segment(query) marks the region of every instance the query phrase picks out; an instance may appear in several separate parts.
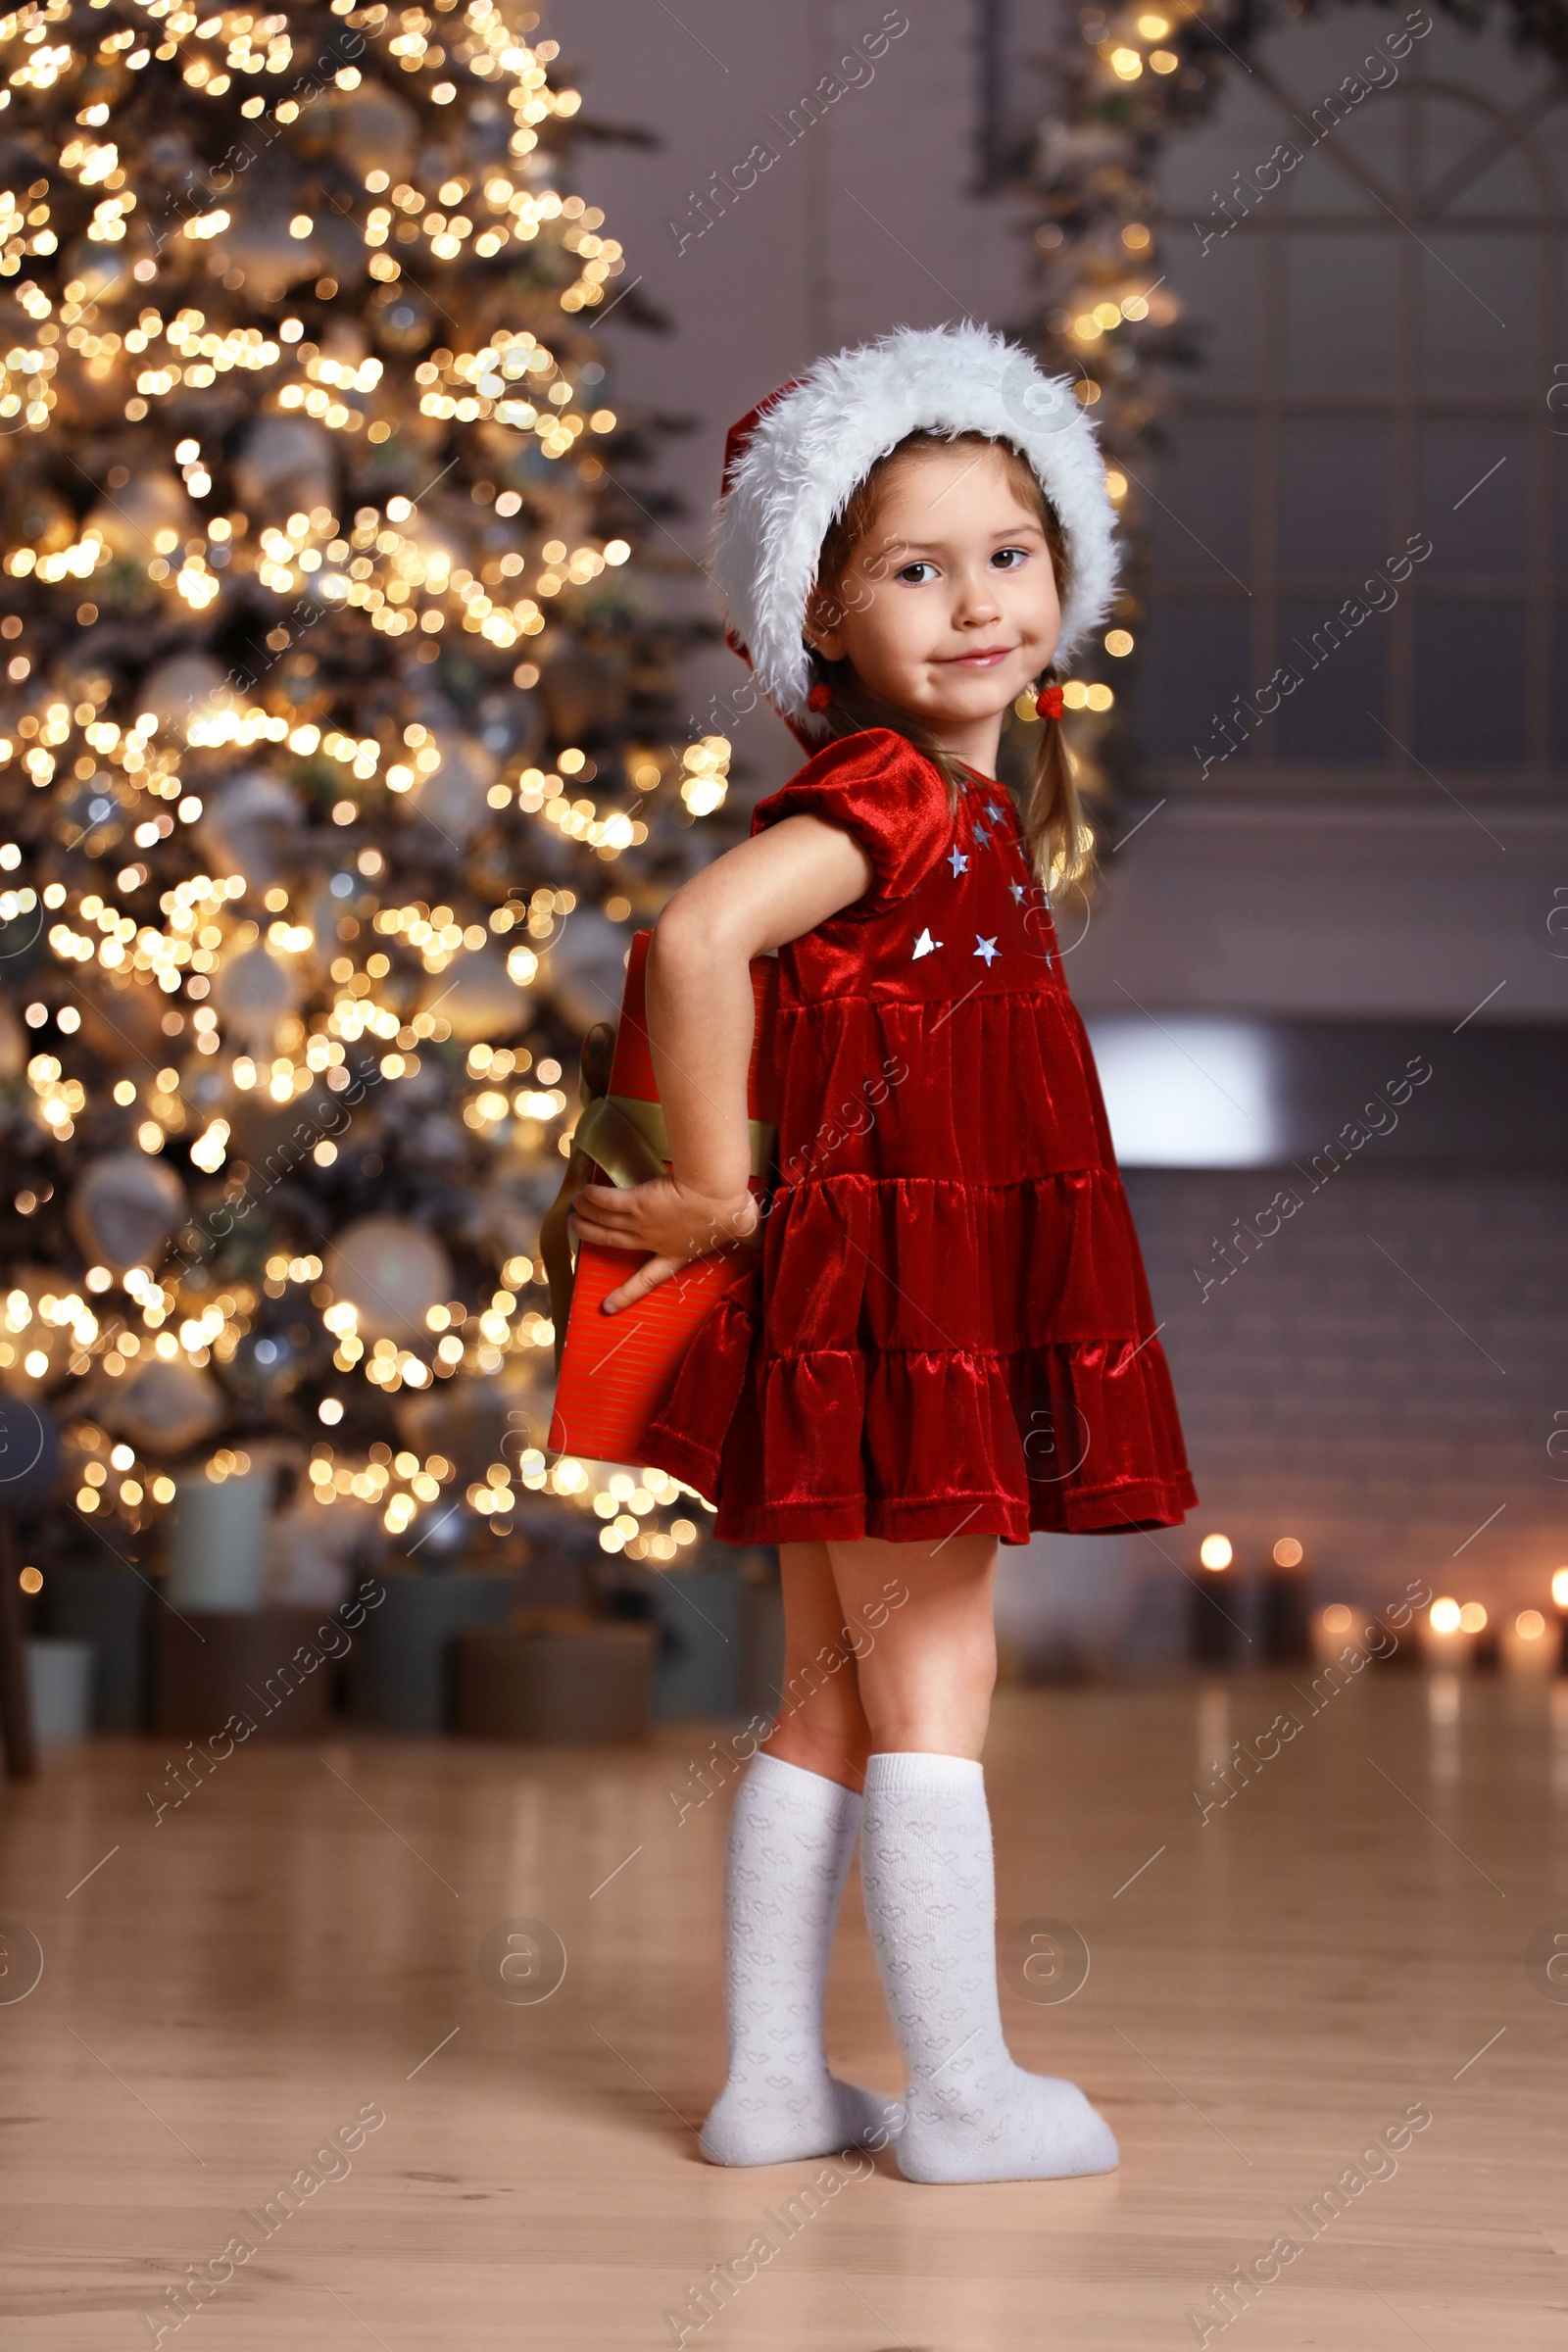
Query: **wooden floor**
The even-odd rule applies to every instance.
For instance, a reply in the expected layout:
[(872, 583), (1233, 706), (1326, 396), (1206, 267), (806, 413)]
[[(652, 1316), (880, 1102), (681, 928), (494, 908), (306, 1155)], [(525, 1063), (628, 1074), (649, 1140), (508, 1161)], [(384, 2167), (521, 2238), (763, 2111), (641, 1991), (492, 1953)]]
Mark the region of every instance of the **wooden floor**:
[[(1017, 2057), (1083, 2082), (1121, 2137), (1120, 2173), (1085, 2182), (947, 2189), (906, 2185), (889, 2162), (786, 2215), (817, 2166), (724, 2174), (700, 2160), (694, 2130), (719, 2081), (723, 2030), (715, 1945), (725, 1799), (678, 1819), (668, 1796), (709, 1738), (682, 1726), (638, 1755), (542, 1754), (344, 1738), (324, 1750), (239, 1748), (186, 1803), (154, 1819), (172, 1747), (128, 1740), (53, 1754), (37, 1787), (0, 1797), (1, 1909), (39, 1939), (45, 1971), (28, 1996), (0, 2006), (0, 2319), (9, 2352), (123, 2352), (139, 2341), (247, 2352), (627, 2348), (685, 2342), (770, 2352), (1078, 2352), (1199, 2342), (1247, 2346), (1561, 2352), (1568, 2302), (1568, 2013), (1525, 1961), (1536, 1930), (1568, 1914), (1568, 1689), (1366, 1675), (1311, 1717), (1282, 1681), (1004, 1696), (989, 1756), (1004, 1930), (1055, 1919), (1086, 1938), (1091, 1974), (1066, 2003), (1028, 1999), (1010, 1963), (1003, 2002)], [(901, 2078), (853, 1888), (830, 1996), (830, 2049), (843, 2071), (892, 2091)], [(542, 1919), (564, 1943), (567, 1974), (549, 2000), (514, 2004), (490, 1989), (476, 1957), (487, 1931), (512, 1918)], [(1235, 1739), (1250, 1746), (1286, 1702), (1304, 1727), (1229, 1805), (1201, 1820), (1192, 1792)], [(1285, 2236), (1303, 2249), (1223, 2328), (1210, 2290)], [(258, 2248), (179, 2328), (165, 2291), (239, 2238)], [(698, 2328), (689, 2293), (761, 2235), (778, 2250)], [(1308, 2230), (1311, 2202), (1409, 2109), (1431, 2114), (1400, 2154), (1365, 2164)], [(307, 2195), (316, 2151), (367, 2112), (385, 2119)], [(257, 2216), (298, 2173), (298, 2210)]]

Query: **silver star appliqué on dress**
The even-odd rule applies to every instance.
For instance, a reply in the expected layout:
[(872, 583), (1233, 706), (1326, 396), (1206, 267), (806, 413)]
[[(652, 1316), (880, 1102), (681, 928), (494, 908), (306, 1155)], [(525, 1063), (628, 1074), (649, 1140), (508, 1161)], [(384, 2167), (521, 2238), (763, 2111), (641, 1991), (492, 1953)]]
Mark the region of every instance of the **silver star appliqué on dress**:
[(1015, 903), (1021, 903), (1025, 895), (1024, 886), (1015, 880), (1009, 884), (1010, 893)]
[(996, 958), (999, 952), (996, 938), (986, 939), (977, 935), (977, 945), (973, 955), (983, 957), (988, 968)]
[(934, 940), (928, 927), (922, 930), (913, 947), (911, 960), (918, 959), (931, 953), (946, 943)]
[(955, 879), (968, 868), (968, 858), (955, 846), (950, 853), (950, 861)]

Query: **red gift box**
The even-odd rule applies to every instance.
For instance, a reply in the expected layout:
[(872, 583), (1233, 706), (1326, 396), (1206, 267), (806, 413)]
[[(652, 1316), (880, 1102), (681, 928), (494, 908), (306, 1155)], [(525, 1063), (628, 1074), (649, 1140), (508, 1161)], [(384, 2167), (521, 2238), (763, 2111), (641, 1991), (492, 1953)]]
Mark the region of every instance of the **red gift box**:
[[(583, 1091), (588, 1100), (574, 1135), (572, 1162), (542, 1238), (551, 1272), (560, 1370), (548, 1446), (592, 1459), (640, 1464), (647, 1430), (666, 1401), (692, 1336), (718, 1299), (754, 1264), (753, 1244), (736, 1242), (694, 1260), (640, 1300), (610, 1318), (601, 1313), (601, 1301), (643, 1263), (648, 1253), (580, 1244), (573, 1274), (566, 1270), (564, 1215), (582, 1183), (609, 1180), (623, 1186), (649, 1180), (669, 1167), (668, 1142), (656, 1089), (645, 1012), (645, 973), (651, 933), (639, 931), (632, 941), (620, 1016), (605, 1084), (603, 1032), (585, 1042)], [(771, 956), (752, 961), (756, 1020), (748, 1083), (754, 1192), (765, 1191), (774, 1141), (770, 1053), (778, 962)], [(563, 1338), (562, 1295), (570, 1286)]]

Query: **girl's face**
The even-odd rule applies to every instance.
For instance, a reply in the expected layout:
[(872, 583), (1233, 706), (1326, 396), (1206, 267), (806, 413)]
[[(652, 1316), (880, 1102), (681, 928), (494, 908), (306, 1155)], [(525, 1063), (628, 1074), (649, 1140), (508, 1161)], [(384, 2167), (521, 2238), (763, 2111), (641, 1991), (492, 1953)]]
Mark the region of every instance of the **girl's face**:
[(890, 467), (871, 526), (857, 548), (835, 596), (814, 598), (808, 619), (807, 638), (829, 662), (848, 660), (864, 688), (878, 699), (917, 718), (962, 755), (963, 743), (998, 726), (1006, 708), (1052, 662), (1059, 635), (1060, 608), (1053, 562), (1039, 515), (1019, 497), (1005, 454), (995, 446), (956, 445), (913, 450)]

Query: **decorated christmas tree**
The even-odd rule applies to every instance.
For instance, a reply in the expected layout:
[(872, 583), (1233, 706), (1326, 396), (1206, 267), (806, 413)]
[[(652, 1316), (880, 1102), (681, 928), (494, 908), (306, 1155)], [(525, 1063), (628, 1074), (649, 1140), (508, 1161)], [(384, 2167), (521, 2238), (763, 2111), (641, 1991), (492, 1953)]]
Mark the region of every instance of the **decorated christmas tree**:
[(606, 1483), (542, 1451), (552, 1339), (537, 1227), (562, 1174), (581, 1032), (615, 1012), (628, 940), (700, 854), (691, 823), (723, 801), (726, 744), (671, 745), (665, 688), (677, 647), (632, 541), (647, 498), (622, 486), (650, 455), (645, 434), (612, 412), (591, 325), (626, 266), (600, 214), (564, 184), (577, 92), (549, 82), (556, 48), (510, 0), (431, 0), (430, 8), (312, 4), (203, 15), (172, 0), (46, 0), (0, 20), (0, 1092), (6, 1128), (0, 1383), (59, 1416), (75, 1516), (129, 1554), (194, 1466), (220, 1480), (267, 1458), (293, 1463), (301, 1547), (356, 1525), (413, 1544), (439, 1525), (510, 1534), (531, 1489), (599, 1514), (604, 1548), (673, 1559), (702, 1517), (663, 1481)]

